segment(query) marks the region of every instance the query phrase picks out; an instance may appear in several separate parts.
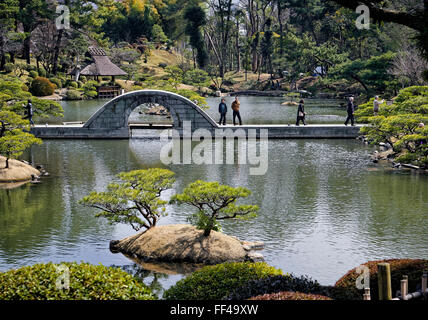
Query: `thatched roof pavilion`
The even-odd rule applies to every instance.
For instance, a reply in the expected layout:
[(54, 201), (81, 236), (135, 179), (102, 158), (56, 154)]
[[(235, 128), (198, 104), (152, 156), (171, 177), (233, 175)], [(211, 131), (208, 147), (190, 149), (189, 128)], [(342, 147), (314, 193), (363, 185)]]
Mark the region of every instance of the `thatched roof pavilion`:
[(79, 72), (79, 68), (75, 68), (68, 74), (75, 75), (79, 74), (85, 76), (91, 76), (97, 78), (100, 76), (110, 76), (114, 79), (115, 76), (122, 76), (127, 75), (127, 73), (111, 62), (111, 61), (104, 50), (100, 48), (93, 47), (89, 47), (88, 51), (92, 58), (94, 62), (90, 64), (84, 68)]

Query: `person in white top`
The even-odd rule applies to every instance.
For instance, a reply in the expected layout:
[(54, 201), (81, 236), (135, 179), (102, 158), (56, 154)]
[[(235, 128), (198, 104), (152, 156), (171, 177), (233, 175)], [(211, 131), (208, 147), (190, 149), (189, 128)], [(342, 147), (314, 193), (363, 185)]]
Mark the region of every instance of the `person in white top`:
[(379, 106), (384, 103), (384, 100), (379, 100), (379, 96), (375, 96), (375, 99), (373, 105), (374, 103), (374, 109), (373, 109), (375, 117), (376, 115), (377, 117), (379, 110)]

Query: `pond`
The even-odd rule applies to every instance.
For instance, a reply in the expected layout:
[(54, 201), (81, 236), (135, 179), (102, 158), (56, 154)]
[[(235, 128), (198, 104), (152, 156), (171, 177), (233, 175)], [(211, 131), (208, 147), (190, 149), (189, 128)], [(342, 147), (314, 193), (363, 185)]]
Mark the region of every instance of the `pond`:
[[(163, 143), (157, 140), (134, 139), (129, 140), (47, 140), (40, 146), (34, 146), (23, 157), (44, 166), (50, 174), (41, 184), (27, 185), (11, 190), (0, 189), (0, 271), (40, 262), (83, 261), (95, 264), (116, 265), (141, 275), (160, 292), (180, 279), (183, 275), (166, 275), (143, 271), (124, 255), (111, 253), (108, 248), (110, 240), (123, 238), (136, 232), (126, 225), (112, 226), (102, 219), (94, 218), (94, 211), (78, 204), (79, 200), (93, 190), (101, 191), (120, 172), (143, 168), (166, 167), (176, 173), (176, 182), (165, 198), (181, 190), (191, 182), (200, 179), (249, 188), (253, 193), (246, 202), (260, 205), (261, 210), (257, 218), (249, 221), (224, 221), (223, 231), (244, 240), (265, 241), (265, 248), (262, 252), (268, 264), (297, 275), (308, 275), (323, 284), (332, 284), (350, 269), (369, 260), (389, 258), (428, 258), (428, 223), (428, 176), (405, 170), (395, 170), (371, 162), (369, 156), (374, 149), (356, 140), (270, 140), (268, 150), (268, 169), (265, 175), (255, 176), (249, 174), (249, 165), (232, 164), (214, 165), (165, 165), (158, 159)], [(167, 206), (168, 216), (160, 220), (160, 224), (186, 223), (190, 212), (187, 207)], [(75, 110), (76, 104), (64, 106), (70, 120), (86, 119), (90, 112)], [(261, 98), (241, 97), (255, 111), (263, 104)], [(88, 103), (84, 108), (97, 108)], [(257, 116), (250, 115), (249, 119), (258, 120)], [(264, 98), (267, 106), (272, 100)]]

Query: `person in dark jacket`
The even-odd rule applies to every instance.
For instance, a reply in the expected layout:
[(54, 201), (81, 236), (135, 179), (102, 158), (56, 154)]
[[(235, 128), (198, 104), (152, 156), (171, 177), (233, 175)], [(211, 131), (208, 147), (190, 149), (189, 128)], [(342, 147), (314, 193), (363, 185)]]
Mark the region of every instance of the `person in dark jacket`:
[(227, 106), (223, 97), (221, 100), (221, 103), (219, 105), (219, 110), (220, 116), (219, 125), (224, 124), (222, 125), (226, 125), (226, 120)]
[(353, 101), (354, 103), (354, 98), (352, 97), (350, 97), (348, 101), (347, 108), (347, 117), (345, 122), (345, 126), (347, 126), (349, 121), (351, 121), (351, 126), (352, 126), (356, 125), (354, 124), (355, 120), (354, 119), (354, 115), (355, 107)]
[(301, 120), (303, 124), (306, 125), (305, 118), (306, 114), (304, 110), (304, 100), (302, 99), (299, 104), (297, 113), (297, 117), (296, 126), (299, 126), (300, 122)]
[(33, 115), (33, 111), (32, 102), (31, 100), (28, 100), (28, 104), (25, 106), (26, 112), (26, 116), (22, 119), (28, 119), (31, 125), (34, 126), (34, 123), (32, 119)]

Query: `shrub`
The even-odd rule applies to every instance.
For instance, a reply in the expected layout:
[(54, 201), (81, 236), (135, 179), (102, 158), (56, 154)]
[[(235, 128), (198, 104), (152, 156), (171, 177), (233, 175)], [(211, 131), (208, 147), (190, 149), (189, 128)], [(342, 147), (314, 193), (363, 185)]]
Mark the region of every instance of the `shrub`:
[(60, 79), (56, 78), (51, 78), (48, 80), (57, 86), (57, 88), (62, 88), (62, 83)]
[(73, 80), (67, 80), (65, 84), (65, 87), (69, 88), (73, 88), (77, 89), (79, 86), (77, 82)]
[[(428, 260), (394, 259), (389, 260), (370, 261), (364, 264), (370, 271), (370, 280), (371, 300), (378, 300), (378, 288), (377, 267), (378, 263), (386, 262), (390, 264), (392, 292), (394, 297), (397, 290), (400, 290), (400, 282), (403, 278), (404, 274), (408, 276), (409, 282), (408, 288), (410, 292), (414, 292), (419, 289), (422, 275), (424, 270), (428, 270)], [(337, 281), (332, 291), (332, 297), (339, 300), (362, 300), (364, 291), (356, 288), (356, 280), (359, 275), (354, 268)]]
[(38, 96), (46, 96), (51, 95), (53, 94), (55, 89), (55, 85), (48, 80), (47, 78), (41, 77), (37, 77), (32, 81), (30, 91), (33, 95)]
[(37, 71), (37, 67), (33, 65), (29, 64), (27, 64), (25, 69), (29, 72), (33, 71)]
[(71, 89), (67, 90), (67, 92), (66, 96), (67, 100), (78, 100), (82, 99), (81, 94), (79, 91), (75, 90), (69, 90)]
[(32, 78), (37, 78), (38, 76), (38, 72), (36, 71), (33, 70), (29, 71), (29, 76)]
[(121, 269), (115, 268), (110, 268), (100, 265), (96, 266), (85, 263), (78, 264), (74, 263), (61, 263), (68, 267), (70, 276), (69, 289), (56, 290), (56, 282), (61, 273), (57, 269), (58, 265), (51, 263), (47, 264), (38, 264), (2, 273), (0, 273), (0, 300), (108, 300), (152, 300), (156, 298), (150, 290), (142, 283)]
[(97, 91), (92, 90), (90, 91), (85, 91), (84, 93), (84, 97), (87, 98), (96, 98), (98, 94)]
[(267, 294), (255, 297), (250, 298), (249, 300), (333, 300), (330, 298), (325, 296), (319, 295), (302, 293), (298, 292), (278, 292), (280, 293)]
[(15, 68), (13, 63), (7, 63), (4, 65), (4, 69), (6, 73), (11, 73), (14, 69)]
[(79, 78), (81, 82), (86, 82), (87, 80), (86, 76), (80, 76)]
[(167, 66), (167, 64), (162, 62), (157, 65), (163, 69), (165, 69)]
[(37, 70), (39, 71), (38, 72), (39, 76), (44, 77), (46, 77), (46, 70), (41, 68)]
[(305, 276), (297, 277), (291, 275), (278, 275), (265, 278), (249, 281), (245, 285), (235, 289), (232, 294), (228, 296), (228, 300), (242, 300), (261, 295), (290, 291), (296, 291), (304, 293), (321, 294), (328, 294), (327, 288), (323, 287), (317, 282)]
[(84, 84), (83, 85), (84, 97), (87, 98), (96, 98), (98, 94), (97, 95), (96, 87), (98, 86), (98, 82), (90, 80), (91, 81), (88, 81)]
[(225, 263), (212, 266), (206, 266), (187, 277), (179, 281), (164, 293), (164, 298), (168, 300), (206, 300), (223, 299), (230, 295), (236, 288), (245, 285), (248, 281), (266, 278), (275, 275), (281, 275), (282, 271), (274, 268), (262, 262), (255, 263), (245, 262), (239, 262), (237, 263)]

